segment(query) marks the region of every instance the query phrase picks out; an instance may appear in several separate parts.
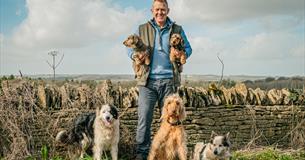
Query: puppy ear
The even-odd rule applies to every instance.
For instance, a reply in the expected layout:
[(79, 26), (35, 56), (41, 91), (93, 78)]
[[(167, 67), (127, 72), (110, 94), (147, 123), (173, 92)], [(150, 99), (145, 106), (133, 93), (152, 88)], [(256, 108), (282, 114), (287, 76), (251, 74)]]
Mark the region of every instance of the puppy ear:
[(133, 38), (134, 44), (137, 44), (140, 38), (138, 35), (134, 34)]
[(180, 41), (183, 48), (184, 46), (184, 40), (181, 35), (180, 38), (181, 40)]

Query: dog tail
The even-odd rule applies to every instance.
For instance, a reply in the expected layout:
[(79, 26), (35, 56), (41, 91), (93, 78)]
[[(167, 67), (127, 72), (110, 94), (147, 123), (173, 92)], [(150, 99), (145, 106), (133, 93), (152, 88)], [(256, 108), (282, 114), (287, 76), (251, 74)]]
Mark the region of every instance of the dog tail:
[(74, 144), (72, 143), (76, 142), (76, 136), (70, 131), (62, 130), (64, 131), (60, 131), (56, 136), (55, 140), (56, 142), (60, 142), (66, 144)]

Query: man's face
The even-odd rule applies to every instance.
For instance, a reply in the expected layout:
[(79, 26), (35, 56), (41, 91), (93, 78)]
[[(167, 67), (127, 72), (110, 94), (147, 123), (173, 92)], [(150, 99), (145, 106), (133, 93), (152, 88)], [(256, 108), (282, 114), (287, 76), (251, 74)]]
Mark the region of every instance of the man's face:
[(163, 26), (165, 24), (167, 16), (169, 12), (169, 10), (168, 6), (164, 3), (157, 1), (156, 0), (153, 4), (153, 6), (151, 10), (154, 18), (157, 24)]

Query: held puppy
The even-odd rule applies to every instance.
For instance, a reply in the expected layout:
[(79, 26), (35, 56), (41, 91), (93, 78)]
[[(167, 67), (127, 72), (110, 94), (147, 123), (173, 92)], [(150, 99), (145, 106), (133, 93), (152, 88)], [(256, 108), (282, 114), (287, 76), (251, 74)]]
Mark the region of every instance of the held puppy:
[[(178, 62), (182, 65), (186, 63), (186, 56), (185, 52), (184, 43), (183, 39), (180, 34), (176, 34), (176, 33), (172, 35), (170, 39), (170, 47), (171, 45), (170, 53), (170, 61), (173, 62)], [(175, 54), (174, 52), (175, 50), (178, 51), (179, 54)]]
[(228, 132), (225, 136), (219, 135), (212, 131), (210, 143), (206, 144), (202, 143), (197, 143), (194, 148), (194, 155), (193, 160), (229, 160), (231, 156), (230, 151), (231, 144), (229, 138), (229, 134)]
[(186, 118), (185, 108), (181, 99), (178, 94), (174, 94), (167, 97), (164, 104), (161, 117), (162, 121), (159, 129), (154, 137), (148, 158), (148, 160), (174, 160), (177, 156), (181, 160), (187, 160), (186, 134), (184, 128), (181, 122)]
[(119, 131), (119, 127), (118, 112), (115, 106), (111, 105), (102, 105), (101, 109), (97, 108), (96, 113), (86, 113), (81, 115), (76, 118), (72, 128), (68, 130), (64, 130), (59, 132), (56, 137), (56, 141), (61, 142), (65, 144), (77, 144), (81, 154), (80, 157), (84, 157), (85, 154), (89, 154), (93, 151), (94, 160), (100, 160), (104, 150), (110, 150), (111, 154), (112, 160), (118, 160), (118, 153)]
[(130, 35), (123, 43), (125, 46), (130, 48), (134, 50), (133, 57), (134, 62), (133, 63), (133, 67), (136, 77), (137, 78), (142, 76), (143, 71), (147, 70), (147, 67), (143, 66), (144, 65), (148, 66), (150, 63), (150, 56), (148, 50), (148, 48), (143, 42), (139, 36), (134, 34), (135, 35)]

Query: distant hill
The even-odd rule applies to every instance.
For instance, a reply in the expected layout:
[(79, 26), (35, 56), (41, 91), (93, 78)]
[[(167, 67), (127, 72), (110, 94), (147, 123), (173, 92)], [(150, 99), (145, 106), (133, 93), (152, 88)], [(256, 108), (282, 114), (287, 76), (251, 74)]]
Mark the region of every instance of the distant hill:
[[(220, 80), (220, 76), (218, 75), (182, 75), (182, 80), (197, 81), (218, 81)], [(268, 76), (257, 76), (241, 75), (230, 75), (228, 76), (224, 76), (223, 79), (229, 79), (235, 81), (244, 81), (249, 80), (253, 81), (254, 80), (264, 79)]]
[[(70, 79), (77, 80), (97, 80), (97, 81), (101, 80), (105, 80), (109, 79), (115, 81), (124, 81), (133, 80), (134, 78), (134, 76), (132, 75), (124, 75), (104, 74), (84, 74), (80, 75), (68, 74), (58, 74), (60, 75), (56, 75), (56, 80), (67, 80), (65, 79), (72, 80)], [(27, 77), (35, 78), (49, 79), (53, 79), (53, 75), (47, 74), (43, 74), (45, 75), (27, 75)]]
[[(122, 74), (118, 75), (112, 74), (84, 74), (80, 75), (66, 74), (58, 74), (60, 75), (56, 75), (56, 79), (59, 80), (65, 80), (67, 79), (72, 80), (70, 79), (77, 80), (97, 80), (97, 81), (101, 80), (105, 80), (109, 79), (113, 81), (127, 81), (134, 80), (134, 75)], [(192, 81), (217, 81), (221, 78), (220, 77), (219, 75), (182, 75), (182, 80), (185, 81), (185, 80)], [(230, 75), (228, 76), (224, 76), (223, 79), (228, 79), (236, 81), (242, 81), (251, 80), (251, 81), (260, 79), (264, 79), (268, 76), (259, 76), (239, 75)], [(52, 79), (52, 75), (48, 74), (43, 74), (39, 75), (27, 75), (27, 77), (36, 78), (48, 79)]]

